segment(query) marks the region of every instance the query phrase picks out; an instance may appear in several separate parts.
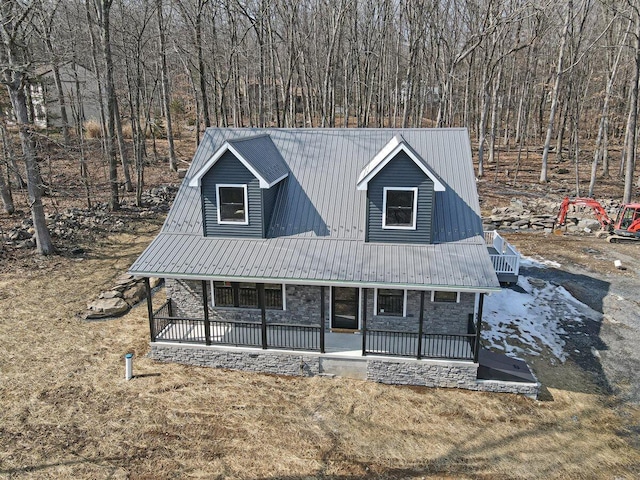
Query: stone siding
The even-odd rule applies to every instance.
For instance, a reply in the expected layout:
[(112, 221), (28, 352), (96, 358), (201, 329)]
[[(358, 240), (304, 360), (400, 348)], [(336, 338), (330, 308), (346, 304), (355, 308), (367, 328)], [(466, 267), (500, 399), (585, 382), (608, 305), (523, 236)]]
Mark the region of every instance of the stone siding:
[[(425, 291), (423, 332), (425, 333), (457, 335), (456, 334), (467, 334), (469, 315), (474, 313), (475, 299), (475, 293), (460, 293), (460, 303), (436, 303), (431, 301), (431, 291)], [(382, 316), (374, 314), (374, 303), (375, 289), (367, 289), (367, 328), (374, 329), (417, 333), (419, 328), (420, 308), (420, 292), (413, 290), (407, 291), (407, 317), (395, 316)]]
[[(320, 308), (321, 286), (311, 286), (286, 285), (286, 310), (266, 309), (266, 323), (276, 323), (310, 325), (320, 325)], [(166, 296), (174, 301), (174, 315), (192, 318), (204, 318), (202, 298), (202, 281), (166, 279)], [(255, 322), (261, 323), (261, 310), (256, 308), (211, 307), (211, 295), (210, 282), (206, 281), (209, 304), (209, 316), (211, 320), (225, 320)], [(325, 287), (325, 324), (329, 329), (329, 300), (330, 296), (329, 287)]]
[[(366, 380), (387, 384), (453, 388), (499, 393), (511, 393), (524, 395), (536, 399), (540, 388), (540, 383), (525, 383), (476, 379), (478, 367), (477, 363), (440, 360), (421, 360), (378, 358), (367, 357)], [(278, 374), (292, 376), (313, 376), (323, 373), (321, 365), (323, 358), (334, 358), (312, 353), (300, 353), (242, 348), (204, 347), (206, 346), (152, 343), (149, 356), (154, 360), (192, 365), (262, 373)]]
[(310, 355), (280, 352), (242, 349), (227, 350), (196, 346), (152, 343), (149, 356), (154, 360), (199, 366), (264, 373), (278, 374), (292, 376), (312, 376), (320, 374), (319, 357), (315, 355)]
[(415, 361), (398, 359), (368, 359), (367, 380), (386, 384), (415, 385), (433, 387), (443, 387), (473, 389), (476, 383), (478, 364), (469, 362), (442, 361), (430, 360)]

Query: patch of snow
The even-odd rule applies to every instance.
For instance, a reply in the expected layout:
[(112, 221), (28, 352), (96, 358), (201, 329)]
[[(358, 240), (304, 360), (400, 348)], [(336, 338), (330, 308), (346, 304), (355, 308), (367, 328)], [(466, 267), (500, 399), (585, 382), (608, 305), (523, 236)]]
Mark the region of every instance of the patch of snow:
[(518, 282), (519, 289), (504, 289), (487, 297), (484, 304), (483, 319), (484, 328), (482, 335), (486, 343), (491, 347), (516, 357), (520, 354), (538, 355), (546, 348), (563, 363), (568, 355), (564, 350), (565, 342), (562, 337), (568, 333), (562, 326), (563, 323), (582, 323), (583, 313), (588, 307), (577, 300), (564, 288), (539, 279), (531, 280), (527, 277), (521, 276)]
[(542, 257), (538, 256), (534, 257), (520, 256), (520, 266), (525, 267), (547, 268), (548, 267), (556, 268), (560, 268), (561, 264), (555, 261), (547, 260)]

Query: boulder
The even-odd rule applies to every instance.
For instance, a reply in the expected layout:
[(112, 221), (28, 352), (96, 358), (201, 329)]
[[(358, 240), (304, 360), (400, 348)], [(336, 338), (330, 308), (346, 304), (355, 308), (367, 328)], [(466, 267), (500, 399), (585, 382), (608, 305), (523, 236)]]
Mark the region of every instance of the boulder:
[(132, 306), (144, 299), (146, 296), (146, 291), (145, 287), (143, 283), (136, 283), (131, 287), (124, 291), (123, 296), (128, 305)]
[(116, 290), (110, 290), (112, 291), (107, 291), (100, 293), (99, 298), (101, 299), (122, 298), (123, 294), (120, 292)]
[(102, 318), (120, 315), (128, 311), (130, 307), (128, 303), (124, 299), (117, 297), (113, 298), (99, 298), (88, 304), (88, 312), (85, 318), (90, 319)]
[(162, 281), (162, 279), (158, 277), (150, 277), (149, 280), (150, 286), (152, 289), (160, 285)]

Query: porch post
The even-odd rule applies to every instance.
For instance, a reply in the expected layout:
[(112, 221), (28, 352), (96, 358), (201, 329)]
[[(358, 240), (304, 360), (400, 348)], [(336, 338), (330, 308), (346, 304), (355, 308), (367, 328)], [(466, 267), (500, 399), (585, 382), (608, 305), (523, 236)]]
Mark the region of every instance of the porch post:
[(208, 307), (208, 298), (207, 281), (203, 279), (201, 283), (202, 285), (202, 295), (203, 303), (204, 319), (204, 323), (205, 345), (211, 345), (211, 340), (210, 327)]
[(416, 356), (419, 361), (423, 355), (421, 355), (422, 349), (423, 324), (424, 314), (424, 302), (425, 292), (421, 290), (420, 302), (419, 325), (418, 335), (417, 348), (417, 354)]
[(478, 309), (476, 323), (476, 333), (474, 353), (474, 363), (478, 363), (479, 352), (480, 344), (480, 339), (482, 323), (482, 319), (484, 298), (484, 293), (480, 293)]
[(148, 277), (144, 277), (144, 282), (146, 294), (148, 314), (150, 331), (150, 337), (152, 342), (156, 341), (155, 340), (154, 323), (153, 313), (152, 298), (150, 283)]
[(321, 299), (320, 312), (320, 352), (325, 354), (325, 287), (321, 285), (320, 295)]
[(257, 284), (258, 296), (258, 301), (259, 307), (261, 311), (261, 328), (262, 348), (267, 350), (267, 333), (266, 316), (265, 301), (264, 284), (260, 283), (261, 284)]
[(366, 356), (366, 339), (367, 309), (367, 288), (363, 288), (363, 296), (364, 306), (362, 314), (362, 356)]

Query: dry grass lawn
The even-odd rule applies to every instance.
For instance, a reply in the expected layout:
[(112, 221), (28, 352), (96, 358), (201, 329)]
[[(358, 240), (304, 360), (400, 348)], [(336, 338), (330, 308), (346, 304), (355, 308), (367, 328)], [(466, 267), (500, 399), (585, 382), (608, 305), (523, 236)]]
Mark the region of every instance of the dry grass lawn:
[[(289, 378), (156, 363), (148, 359), (148, 327), (145, 304), (123, 317), (103, 322), (85, 322), (78, 317), (88, 299), (111, 283), (149, 242), (157, 227), (144, 227), (136, 233), (106, 239), (83, 261), (60, 257), (25, 259), (15, 272), (0, 276), (0, 478), (112, 479), (197, 478), (289, 479), (318, 478), (474, 478), (487, 479), (612, 478), (631, 479), (640, 477), (640, 455), (632, 427), (640, 423), (638, 408), (617, 404), (611, 397), (551, 389), (552, 400), (538, 402), (510, 395), (496, 395), (444, 389), (402, 388), (337, 378)], [(124, 381), (124, 353), (135, 352), (134, 380)]]

